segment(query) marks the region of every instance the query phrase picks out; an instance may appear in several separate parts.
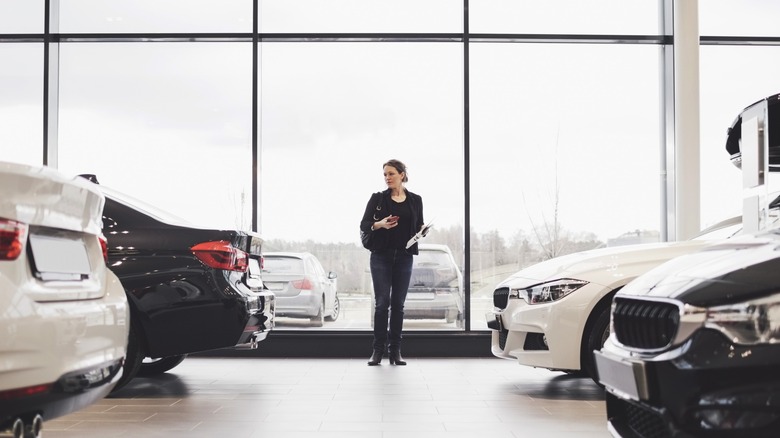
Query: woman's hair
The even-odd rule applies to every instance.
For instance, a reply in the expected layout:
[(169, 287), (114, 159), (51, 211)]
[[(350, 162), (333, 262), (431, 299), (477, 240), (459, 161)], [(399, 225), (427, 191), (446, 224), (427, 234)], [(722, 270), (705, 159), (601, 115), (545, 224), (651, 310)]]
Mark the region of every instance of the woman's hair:
[(399, 173), (403, 173), (404, 175), (401, 182), (408, 182), (408, 175), (405, 164), (398, 160), (392, 159), (383, 164), (383, 168), (386, 166), (390, 166), (396, 169)]

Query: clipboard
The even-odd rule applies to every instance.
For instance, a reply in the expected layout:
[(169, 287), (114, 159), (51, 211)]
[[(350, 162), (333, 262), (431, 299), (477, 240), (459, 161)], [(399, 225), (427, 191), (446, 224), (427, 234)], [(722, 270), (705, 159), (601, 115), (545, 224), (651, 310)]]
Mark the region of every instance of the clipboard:
[(406, 245), (406, 249), (410, 248), (413, 245), (420, 240), (425, 237), (433, 226), (433, 222), (428, 222), (430, 223), (425, 224), (422, 229), (409, 239)]

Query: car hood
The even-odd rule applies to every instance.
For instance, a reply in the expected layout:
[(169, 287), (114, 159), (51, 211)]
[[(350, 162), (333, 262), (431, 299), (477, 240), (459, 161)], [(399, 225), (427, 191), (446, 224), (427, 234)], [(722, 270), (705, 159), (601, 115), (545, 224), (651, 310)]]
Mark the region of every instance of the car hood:
[(778, 276), (780, 269), (780, 229), (771, 231), (740, 236), (708, 246), (701, 251), (676, 258), (640, 276), (619, 292), (619, 296), (637, 296), (675, 299), (694, 306), (707, 307), (744, 301), (777, 292), (779, 283)]
[(90, 183), (78, 177), (69, 177), (51, 168), (25, 165), (0, 161), (0, 217), (17, 221), (32, 225), (64, 229), (99, 235), (102, 229), (101, 216), (105, 200), (103, 195)]
[(502, 282), (498, 287), (523, 287), (561, 278), (573, 278), (603, 285), (613, 285), (617, 283), (624, 283), (672, 258), (696, 251), (710, 243), (700, 239), (681, 242), (629, 245), (591, 250), (558, 257), (528, 267), (512, 275)]

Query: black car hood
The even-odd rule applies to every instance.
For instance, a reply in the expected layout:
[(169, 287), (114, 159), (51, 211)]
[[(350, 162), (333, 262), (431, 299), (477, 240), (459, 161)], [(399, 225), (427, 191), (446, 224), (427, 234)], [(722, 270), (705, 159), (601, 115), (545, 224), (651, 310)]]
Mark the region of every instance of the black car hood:
[(643, 296), (675, 299), (694, 306), (707, 307), (744, 301), (777, 292), (780, 288), (780, 229), (768, 231), (736, 237), (711, 245), (700, 251), (673, 259), (637, 278), (618, 293), (622, 296)]
[(780, 94), (776, 94), (753, 103), (744, 109), (731, 124), (727, 131), (726, 149), (730, 156), (732, 163), (739, 168), (741, 168), (742, 159), (741, 154), (741, 142), (742, 136), (741, 127), (743, 114), (755, 105), (765, 100), (767, 101), (769, 139), (768, 148), (768, 163), (770, 172), (780, 172)]

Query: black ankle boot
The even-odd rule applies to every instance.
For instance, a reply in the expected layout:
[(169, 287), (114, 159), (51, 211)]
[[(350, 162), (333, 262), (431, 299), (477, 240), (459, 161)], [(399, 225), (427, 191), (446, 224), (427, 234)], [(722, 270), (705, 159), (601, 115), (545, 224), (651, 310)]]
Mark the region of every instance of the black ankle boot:
[(389, 350), (389, 358), (390, 364), (402, 366), (407, 364), (407, 363), (402, 357), (400, 351), (400, 349), (391, 349), (393, 350)]
[(379, 350), (374, 350), (371, 357), (368, 362), (368, 365), (371, 366), (379, 365), (381, 363), (383, 356), (383, 351)]

